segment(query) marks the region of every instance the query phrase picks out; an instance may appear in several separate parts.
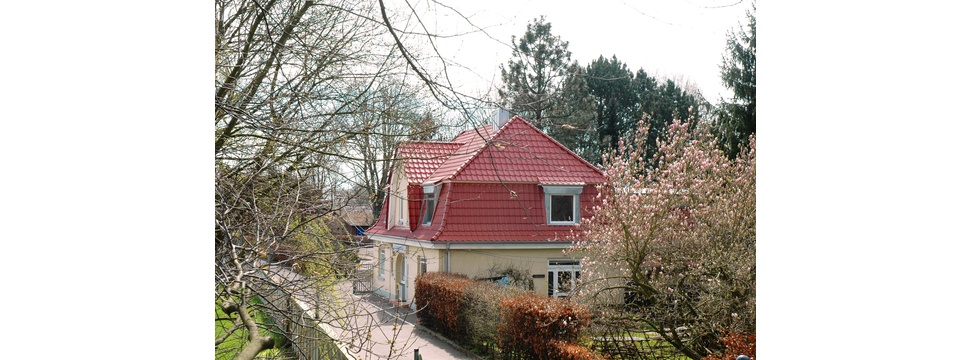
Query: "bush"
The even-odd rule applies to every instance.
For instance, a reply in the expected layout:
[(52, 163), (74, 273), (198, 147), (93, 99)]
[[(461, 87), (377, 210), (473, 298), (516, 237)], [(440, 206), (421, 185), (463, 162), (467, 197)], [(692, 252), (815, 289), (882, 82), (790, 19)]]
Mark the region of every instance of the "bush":
[(420, 275), (415, 282), (415, 305), (418, 310), (417, 316), (421, 324), (445, 336), (457, 341), (462, 341), (463, 334), (460, 316), (460, 302), (464, 289), (473, 282), (465, 275), (433, 272)]
[(513, 298), (504, 299), (501, 303), (502, 322), (498, 327), (499, 343), (503, 353), (531, 359), (583, 359), (585, 355), (594, 356), (590, 351), (580, 352), (574, 343), (579, 339), (581, 331), (590, 325), (591, 316), (586, 308), (567, 300), (559, 300), (530, 294)]
[(604, 358), (588, 348), (574, 343), (563, 341), (552, 341), (550, 344), (550, 358), (554, 359), (571, 360), (597, 360)]
[(465, 289), (461, 299), (461, 319), (465, 332), (465, 344), (484, 355), (494, 355), (494, 350), (498, 347), (497, 337), (498, 325), (502, 319), (500, 301), (506, 298), (525, 293), (521, 290), (516, 288), (503, 288), (492, 282), (475, 281)]
[(735, 360), (740, 355), (746, 355), (753, 360), (755, 359), (755, 351), (756, 333), (748, 334), (735, 332), (731, 332), (720, 340), (725, 346), (725, 351), (720, 355), (711, 355), (704, 358), (703, 360)]

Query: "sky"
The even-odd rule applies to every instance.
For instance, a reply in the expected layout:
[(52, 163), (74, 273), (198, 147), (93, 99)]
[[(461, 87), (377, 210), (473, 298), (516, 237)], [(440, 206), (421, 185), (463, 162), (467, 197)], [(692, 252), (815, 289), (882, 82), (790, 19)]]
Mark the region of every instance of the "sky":
[[(651, 1), (619, 0), (600, 0), (592, 4), (587, 2), (579, 3), (539, 0), (498, 0), (486, 2), (470, 2), (448, 3), (488, 34), (474, 33), (437, 41), (442, 55), (470, 68), (467, 72), (457, 67), (448, 71), (458, 73), (466, 89), (483, 89), (489, 86), (501, 86), (500, 65), (506, 64), (511, 55), (511, 36), (519, 38), (525, 33), (528, 22), (544, 14), (552, 27), (552, 33), (568, 43), (572, 58), (584, 66), (602, 55), (608, 58), (614, 55), (634, 72), (641, 68), (651, 75), (662, 77), (681, 77), (695, 84), (709, 101), (716, 102), (718, 96), (728, 97), (729, 93), (721, 84), (719, 70), (728, 34), (746, 22), (744, 14), (752, 9), (751, 0), (670, 0)], [(465, 21), (450, 11), (439, 7), (432, 25), (446, 34), (450, 29), (471, 30)]]

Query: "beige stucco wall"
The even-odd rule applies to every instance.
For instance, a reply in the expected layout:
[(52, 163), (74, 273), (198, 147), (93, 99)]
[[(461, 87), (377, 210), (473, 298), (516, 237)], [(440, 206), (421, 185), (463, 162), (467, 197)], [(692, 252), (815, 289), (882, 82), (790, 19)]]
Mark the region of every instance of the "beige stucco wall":
[[(563, 249), (525, 249), (507, 250), (489, 249), (487, 250), (451, 250), (451, 272), (465, 274), (473, 278), (478, 277), (497, 276), (495, 272), (510, 267), (527, 271), (534, 282), (534, 291), (538, 294), (547, 295), (547, 281), (546, 274), (548, 270), (549, 259), (566, 259), (571, 258), (563, 254)], [(532, 275), (543, 276), (537, 279)]]
[[(373, 279), (374, 289), (378, 294), (390, 298), (397, 298), (397, 288), (400, 275), (400, 262), (403, 261), (406, 267), (407, 281), (407, 302), (412, 302), (414, 297), (414, 283), (419, 271), (420, 257), (426, 258), (427, 272), (443, 271), (442, 261), (440, 259), (441, 250), (426, 249), (414, 246), (405, 246), (406, 252), (395, 251), (391, 244), (384, 244), (375, 250)], [(384, 271), (381, 272), (379, 252), (383, 252), (385, 256)]]
[[(448, 272), (450, 264), (450, 272), (464, 274), (472, 278), (496, 276), (498, 272), (510, 267), (526, 271), (533, 282), (535, 294), (546, 295), (548, 287), (547, 275), (549, 260), (556, 259), (570, 259), (561, 249), (462, 249), (440, 250), (427, 249), (416, 246), (405, 246), (406, 252), (395, 251), (390, 244), (384, 244), (373, 251), (374, 277), (373, 283), (376, 294), (390, 298), (396, 298), (399, 273), (399, 261), (403, 260), (407, 267), (407, 303), (413, 303), (415, 278), (418, 277), (420, 256), (427, 258), (427, 272)], [(386, 254), (383, 274), (381, 272), (379, 252)]]

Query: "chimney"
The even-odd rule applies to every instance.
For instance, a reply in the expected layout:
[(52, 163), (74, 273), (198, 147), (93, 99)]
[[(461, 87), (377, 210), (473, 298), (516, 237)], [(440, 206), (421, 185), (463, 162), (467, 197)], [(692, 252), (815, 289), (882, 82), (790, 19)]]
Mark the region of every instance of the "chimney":
[(508, 109), (498, 108), (493, 112), (491, 116), (491, 120), (492, 126), (494, 131), (498, 131), (498, 129), (502, 127), (510, 118), (510, 113)]

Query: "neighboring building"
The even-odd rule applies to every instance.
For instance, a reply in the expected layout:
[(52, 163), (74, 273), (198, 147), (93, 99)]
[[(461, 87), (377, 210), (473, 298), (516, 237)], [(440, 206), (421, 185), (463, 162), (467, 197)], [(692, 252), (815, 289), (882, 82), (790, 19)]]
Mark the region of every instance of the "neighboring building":
[(371, 226), (374, 222), (373, 216), (370, 206), (347, 206), (338, 211), (337, 215), (328, 220), (328, 225), (332, 235), (336, 238), (342, 240), (348, 245), (357, 247), (366, 245), (366, 237), (365, 230)]
[(410, 142), (399, 147), (396, 158), (403, 159), (393, 166), (388, 195), (376, 224), (365, 232), (377, 250), (368, 256), (374, 261), (373, 289), (380, 295), (407, 302), (414, 298), (414, 278), (427, 271), (462, 273), (474, 278), (495, 277), (504, 269), (513, 268), (527, 273), (537, 293), (559, 296), (568, 295), (580, 273), (580, 260), (570, 258), (562, 252), (572, 244), (567, 237), (581, 229), (580, 218), (589, 218), (597, 193), (596, 185), (605, 182), (603, 173), (518, 116), (508, 119), (507, 112), (501, 110), (490, 125), (462, 132), (450, 142)]

